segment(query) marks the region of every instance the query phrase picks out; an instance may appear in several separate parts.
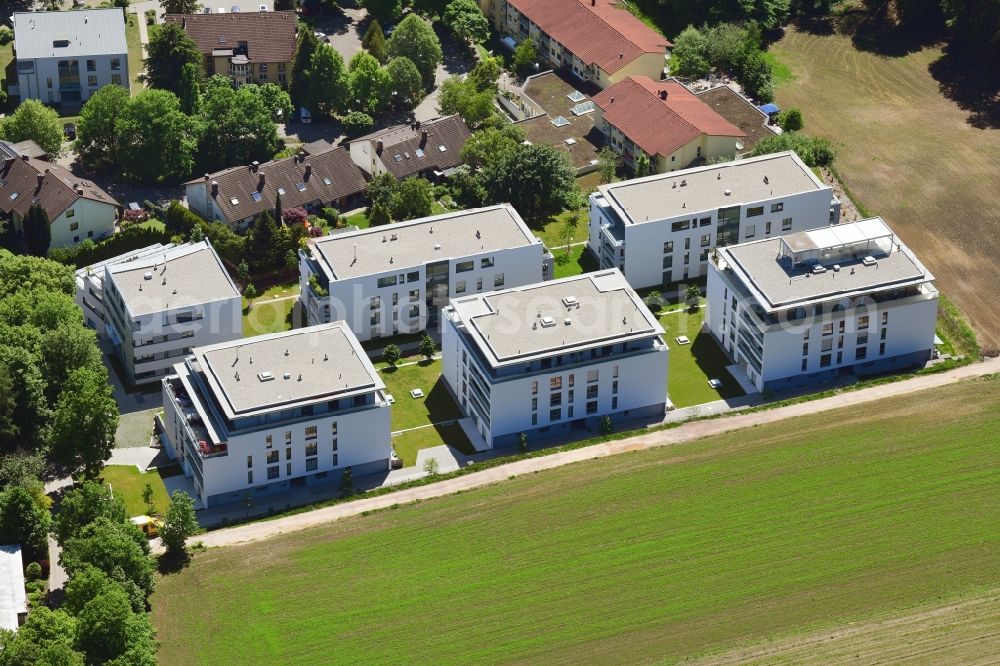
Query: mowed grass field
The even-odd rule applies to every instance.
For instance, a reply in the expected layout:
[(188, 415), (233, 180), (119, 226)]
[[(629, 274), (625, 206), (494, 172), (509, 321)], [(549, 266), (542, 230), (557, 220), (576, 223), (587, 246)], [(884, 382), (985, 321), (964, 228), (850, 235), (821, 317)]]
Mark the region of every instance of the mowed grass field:
[[(992, 377), (880, 402), (876, 408), (845, 409), (655, 450), (619, 455), (514, 479), (490, 487), (359, 517), (253, 544), (197, 553), (188, 569), (160, 579), (152, 603), (162, 664), (275, 663), (598, 663), (675, 662), (693, 655), (720, 654), (737, 647), (830, 628), (925, 604), (975, 595), (1000, 587), (1000, 379)], [(987, 638), (1000, 650), (996, 630)]]
[(814, 35), (791, 29), (770, 49), (777, 61), (790, 69), (791, 77), (782, 77), (776, 89), (776, 100), (783, 109), (794, 106), (803, 109), (807, 132), (830, 139), (838, 150), (836, 165), (845, 182), (868, 209), (884, 218), (937, 277), (938, 286), (968, 314), (983, 346), (1000, 347), (1000, 263), (996, 259), (1000, 238), (1000, 207), (996, 204), (995, 190), (1000, 167), (1000, 128), (978, 128), (969, 123), (971, 114), (943, 95), (933, 73), (941, 70), (941, 48), (924, 48), (897, 58), (858, 50), (846, 34)]

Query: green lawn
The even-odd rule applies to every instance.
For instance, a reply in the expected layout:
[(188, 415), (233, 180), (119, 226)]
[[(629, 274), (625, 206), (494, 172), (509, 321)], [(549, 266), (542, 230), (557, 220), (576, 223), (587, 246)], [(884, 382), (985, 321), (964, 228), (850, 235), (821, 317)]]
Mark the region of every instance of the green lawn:
[(791, 69), (787, 64), (780, 60), (774, 52), (765, 52), (763, 55), (765, 61), (771, 65), (772, 69), (772, 78), (775, 85), (779, 85), (793, 81), (796, 78)]
[(588, 240), (589, 235), (588, 228), (588, 213), (586, 207), (577, 210), (567, 211), (538, 220), (529, 220), (528, 223), (533, 232), (542, 240), (546, 247), (555, 252), (556, 248), (565, 245), (566, 240), (560, 236), (568, 221), (575, 217), (576, 224), (569, 242), (573, 243)]
[[(424, 362), (398, 367), (393, 371), (386, 369), (381, 370), (381, 376), (386, 385), (386, 391), (394, 397), (396, 401), (392, 408), (391, 429), (397, 431), (461, 417), (461, 413), (445, 387), (440, 375), (442, 368), (442, 360), (428, 362)], [(420, 388), (424, 394), (424, 398), (412, 398), (408, 393), (415, 388)]]
[[(807, 634), (922, 604), (938, 604), (1000, 588), (1000, 379), (995, 376), (880, 402), (876, 407), (848, 408), (657, 449), (583, 462), (428, 501), (347, 519), (265, 541), (196, 553), (190, 566), (158, 581), (152, 603), (161, 664), (277, 663), (286, 664), (339, 663), (670, 663), (763, 640)], [(837, 657), (868, 664), (862, 645)]]
[(555, 256), (554, 278), (563, 278), (597, 270), (598, 266), (592, 255), (585, 245), (571, 247), (568, 256), (564, 247), (549, 248)]
[(393, 448), (403, 461), (404, 466), (415, 466), (417, 454), (419, 450), (447, 444), (467, 455), (473, 455), (475, 451), (459, 424), (446, 424), (402, 433), (392, 438)]
[(243, 325), (243, 331), (244, 337), (291, 330), (292, 326), (292, 311), (297, 301), (293, 298), (284, 298), (280, 300), (272, 301), (265, 299), (258, 298), (253, 301), (252, 307), (248, 310), (244, 306)]
[[(675, 406), (682, 407), (739, 396), (743, 393), (738, 384), (725, 368), (730, 363), (711, 335), (702, 329), (703, 308), (693, 312), (686, 310), (662, 315), (659, 319), (665, 330), (665, 340), (669, 348), (668, 395)], [(717, 390), (708, 386), (708, 380), (713, 378), (720, 379), (723, 385)], [(686, 345), (677, 344), (676, 337), (686, 335), (692, 341)]]
[(349, 226), (355, 226), (361, 229), (369, 228), (369, 221), (366, 211), (362, 211), (345, 217), (346, 225)]
[(114, 491), (122, 494), (125, 500), (127, 510), (130, 516), (145, 515), (149, 510), (141, 497), (147, 482), (152, 488), (154, 493), (153, 498), (153, 505), (158, 513), (165, 513), (170, 500), (160, 475), (155, 471), (141, 473), (135, 466), (113, 465), (104, 468), (101, 473), (101, 481), (106, 484), (110, 483)]
[[(16, 71), (14, 71), (12, 64), (14, 61), (14, 53), (13, 51), (14, 43), (12, 39), (9, 43), (0, 47), (0, 77), (2, 89), (6, 92), (7, 86), (10, 82), (16, 83)], [(8, 67), (12, 68), (8, 77)]]
[(144, 71), (142, 49), (138, 21), (146, 19), (135, 14), (127, 13), (126, 35), (126, 39), (128, 51), (128, 65), (131, 77), (132, 94), (135, 95), (144, 88), (138, 78)]

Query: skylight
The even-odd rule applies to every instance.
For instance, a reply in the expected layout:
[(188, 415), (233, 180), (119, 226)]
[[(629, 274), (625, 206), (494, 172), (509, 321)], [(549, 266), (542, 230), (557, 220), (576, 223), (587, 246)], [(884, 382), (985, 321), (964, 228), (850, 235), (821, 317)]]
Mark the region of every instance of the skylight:
[(446, 152), (447, 150), (446, 146), (444, 144), (440, 144), (442, 145), (439, 145), (439, 151), (442, 152)]
[(324, 177), (323, 179), (323, 183), (328, 186), (332, 184), (332, 180), (328, 177)]
[(259, 202), (262, 198), (260, 193), (256, 191), (253, 191), (251, 195), (254, 201)]
[(18, 192), (12, 192), (9, 196), (10, 200), (15, 200), (18, 198), (19, 194)]
[(304, 182), (296, 183), (296, 187), (300, 192), (305, 190), (306, 186)]
[(400, 154), (396, 154), (395, 156), (394, 154), (394, 160), (398, 162), (401, 162), (403, 158), (402, 157)]
[(554, 126), (558, 127), (562, 127), (571, 124), (564, 116), (558, 116), (550, 121)]
[(593, 101), (588, 100), (588, 101), (575, 105), (571, 110), (574, 115), (578, 116), (586, 114), (594, 111), (595, 105)]
[(282, 194), (281, 195), (285, 194), (285, 190), (281, 187), (278, 187), (277, 190), (278, 194)]
[(237, 205), (239, 204), (239, 200), (236, 197), (232, 197), (230, 200), (232, 205)]
[(421, 148), (417, 148), (415, 151), (415, 155), (418, 157), (424, 157), (425, 153), (424, 152)]
[(578, 90), (574, 90), (566, 96), (573, 102), (579, 102), (583, 101), (586, 97)]

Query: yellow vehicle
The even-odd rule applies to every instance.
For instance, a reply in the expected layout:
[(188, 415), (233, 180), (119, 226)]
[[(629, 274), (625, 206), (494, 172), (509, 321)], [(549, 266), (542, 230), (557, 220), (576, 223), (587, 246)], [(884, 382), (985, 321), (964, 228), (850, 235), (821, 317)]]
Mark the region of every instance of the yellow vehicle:
[(131, 517), (131, 522), (139, 528), (147, 538), (151, 539), (157, 537), (159, 528), (163, 525), (162, 520), (146, 515)]

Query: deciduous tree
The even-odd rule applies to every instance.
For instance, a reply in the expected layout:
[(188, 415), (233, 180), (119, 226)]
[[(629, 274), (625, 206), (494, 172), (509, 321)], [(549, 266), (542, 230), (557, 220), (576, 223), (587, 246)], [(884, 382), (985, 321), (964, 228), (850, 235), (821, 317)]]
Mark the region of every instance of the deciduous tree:
[[(77, 617), (76, 646), (84, 652), (91, 663), (105, 663), (119, 658), (127, 652), (140, 651), (140, 654), (151, 654), (155, 651), (152, 630), (147, 613), (134, 613), (127, 594), (119, 588), (112, 587), (87, 602)], [(128, 659), (128, 663), (135, 663), (137, 654)]]
[(297, 107), (307, 106), (309, 102), (310, 88), (310, 74), (313, 56), (320, 43), (311, 29), (300, 30), (295, 56), (292, 65), (289, 92), (293, 104)]
[(424, 98), (425, 94), (420, 73), (413, 61), (406, 57), (402, 56), (391, 59), (385, 70), (390, 74), (392, 83), (393, 101), (404, 109), (410, 109), (416, 106)]
[(360, 52), (351, 59), (349, 66), (349, 80), (351, 92), (351, 107), (372, 116), (388, 104), (392, 88), (392, 78), (388, 71), (380, 65), (378, 60), (370, 54), (364, 52)]
[(187, 493), (181, 490), (175, 490), (171, 496), (170, 504), (165, 515), (164, 523), (160, 531), (160, 537), (169, 554), (179, 555), (186, 552), (186, 540), (198, 531), (198, 524), (192, 499)]
[(402, 11), (402, 4), (401, 0), (361, 0), (360, 4), (367, 10), (369, 14), (384, 25), (386, 25), (398, 19)]
[(86, 478), (96, 478), (106, 460), (110, 457), (114, 445), (119, 413), (106, 372), (103, 368), (82, 367), (73, 371), (69, 376), (54, 409), (49, 440), (52, 457), (73, 470), (80, 470)]
[(517, 125), (505, 124), (498, 127), (488, 127), (475, 132), (467, 139), (462, 151), (462, 160), (472, 168), (477, 169), (496, 159), (501, 155), (514, 149), (524, 142), (524, 133)]
[(548, 145), (520, 145), (487, 164), (480, 176), (492, 202), (519, 201), (519, 209), (530, 216), (543, 211), (556, 211), (572, 205), (577, 195), (574, 170), (566, 155)]
[(382, 360), (391, 368), (395, 368), (401, 357), (401, 350), (396, 344), (390, 343), (383, 349)]
[(46, 152), (52, 155), (58, 155), (61, 151), (63, 136), (63, 129), (57, 112), (35, 99), (27, 99), (20, 104), (11, 115), (0, 120), (0, 137), (8, 141), (15, 142), (27, 140), (32, 140)]
[(144, 60), (145, 72), (142, 76), (150, 87), (169, 91), (176, 94), (180, 94), (185, 64), (195, 65), (199, 78), (203, 75), (204, 57), (199, 50), (197, 45), (178, 23), (164, 23), (151, 36), (147, 45), (147, 56)]
[(320, 44), (313, 55), (310, 71), (310, 83), (308, 107), (315, 113), (330, 116), (347, 109), (350, 103), (351, 89), (343, 59), (340, 53), (327, 44)]
[(452, 0), (444, 10), (443, 21), (459, 39), (474, 43), (484, 42), (489, 38), (490, 30), (488, 21), (482, 12), (478, 3), (474, 0)]
[(539, 58), (537, 49), (532, 38), (526, 38), (515, 48), (513, 56), (513, 66), (518, 75), (525, 77), (533, 73)]
[(132, 524), (120, 521), (114, 521), (102, 516), (84, 526), (64, 543), (60, 560), (71, 578), (89, 565), (102, 571), (114, 580), (134, 584), (141, 593), (143, 601), (153, 592), (155, 564), (149, 554), (149, 545), (144, 535)]
[(198, 13), (202, 5), (195, 0), (163, 0), (160, 4), (162, 9), (165, 14), (194, 14)]
[(129, 92), (122, 87), (107, 85), (94, 92), (81, 109), (81, 115), (77, 125), (77, 137), (74, 145), (79, 158), (89, 169), (105, 169), (114, 165), (118, 155), (119, 143), (116, 124), (128, 104), (130, 97)]
[(210, 172), (236, 164), (248, 164), (253, 161), (268, 161), (278, 148), (279, 140), (271, 109), (267, 108), (255, 85), (249, 85), (234, 89), (228, 77), (217, 75), (210, 78), (200, 101), (199, 110), (201, 130), (199, 146), (200, 163), (205, 171)]
[(47, 536), (51, 522), (51, 516), (47, 507), (40, 505), (35, 493), (21, 486), (11, 486), (0, 492), (0, 542), (7, 544), (21, 544), (27, 551), (29, 561), (46, 553), (47, 543)]
[(86, 480), (66, 493), (53, 520), (52, 533), (59, 542), (63, 543), (76, 534), (86, 525), (103, 516), (113, 522), (123, 522), (129, 519), (121, 493), (111, 490), (100, 482)]
[(402, 20), (387, 42), (387, 53), (390, 58), (405, 57), (411, 60), (420, 73), (422, 82), (425, 89), (433, 88), (437, 67), (442, 62), (443, 54), (439, 39), (429, 24), (422, 18), (415, 14), (411, 14)]
[(410, 177), (403, 180), (395, 190), (391, 205), (391, 213), (394, 220), (401, 221), (408, 220), (431, 215), (433, 200), (433, 188), (430, 182), (425, 179), (417, 177)]
[(431, 336), (426, 333), (424, 333), (420, 340), (419, 351), (424, 358), (428, 360), (432, 359), (436, 351), (436, 346)]
[(194, 151), (197, 145), (196, 127), (193, 121), (181, 111), (178, 98), (168, 90), (144, 90), (131, 99), (116, 123), (120, 148), (118, 162), (125, 176), (135, 181), (154, 182), (163, 179), (188, 176), (194, 166)]

